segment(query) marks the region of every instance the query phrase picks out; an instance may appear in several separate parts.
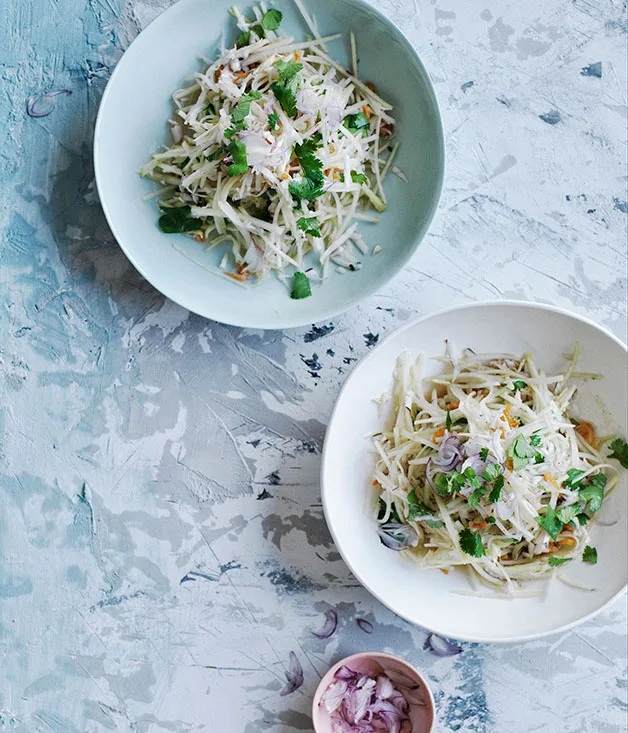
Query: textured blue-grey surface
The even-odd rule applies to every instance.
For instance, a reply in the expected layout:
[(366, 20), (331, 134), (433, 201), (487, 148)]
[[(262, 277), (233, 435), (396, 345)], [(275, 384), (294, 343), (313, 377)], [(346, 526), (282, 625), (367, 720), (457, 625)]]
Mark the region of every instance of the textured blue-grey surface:
[[(422, 649), (426, 634), (395, 617), (355, 584), (329, 538), (321, 511), (318, 479), (321, 443), (334, 398), (351, 365), (389, 331), (412, 316), (454, 303), (510, 296), (553, 302), (589, 316), (626, 338), (626, 6), (618, 0), (380, 0), (377, 4), (405, 30), (429, 68), (442, 106), (448, 147), (448, 172), (440, 212), (423, 246), (403, 273), (378, 295), (334, 322), (284, 333), (243, 331), (205, 321), (166, 301), (135, 273), (114, 242), (98, 205), (91, 160), (92, 131), (102, 88), (126, 45), (170, 0), (4, 0), (0, 20), (1, 118), (0, 305), (0, 730), (26, 733), (206, 731), (232, 733), (309, 731), (311, 695), (323, 671), (343, 654), (374, 647), (400, 653), (426, 671), (436, 695), (439, 731), (597, 733), (626, 730), (626, 599), (574, 631), (538, 642), (504, 647), (464, 644), (463, 654), (443, 660)], [(293, 695), (280, 696), (291, 650), (303, 664), (306, 683)], [(330, 605), (340, 613), (339, 629), (327, 643), (312, 636)], [(46, 117), (27, 117), (27, 98), (63, 88), (72, 92), (34, 102), (56, 106)], [(357, 616), (374, 624), (371, 636), (356, 626)]]

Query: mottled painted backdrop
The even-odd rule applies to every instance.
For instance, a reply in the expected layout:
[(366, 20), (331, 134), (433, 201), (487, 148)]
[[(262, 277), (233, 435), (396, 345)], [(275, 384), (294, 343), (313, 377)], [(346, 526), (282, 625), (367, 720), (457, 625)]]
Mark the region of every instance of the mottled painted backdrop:
[[(333, 547), (322, 516), (318, 482), (321, 446), (332, 403), (350, 367), (386, 333), (414, 315), (472, 300), (513, 297), (556, 303), (592, 317), (626, 339), (626, 6), (618, 0), (380, 0), (376, 3), (405, 30), (430, 70), (442, 108), (447, 137), (448, 171), (440, 211), (426, 240), (406, 270), (379, 294), (335, 321), (285, 333), (238, 330), (202, 320), (163, 299), (127, 263), (105, 224), (94, 186), (91, 153), (93, 124), (104, 85), (126, 45), (170, 0), (3, 0), (0, 16), (0, 184), (0, 390), (2, 442), (0, 460), (0, 730), (18, 733), (102, 733), (106, 731), (243, 733), (309, 731), (309, 701), (322, 672), (341, 655), (371, 647), (401, 653), (428, 673), (438, 705), (438, 731), (599, 733), (626, 730), (626, 600), (619, 601), (598, 619), (561, 636), (523, 645), (500, 647), (465, 644), (462, 655), (442, 660), (422, 649), (426, 634), (395, 617), (356, 585)], [(289, 654), (293, 649), (304, 667), (305, 683), (298, 692), (281, 698)], [(27, 98), (63, 88), (52, 114), (38, 119), (26, 115)], [(330, 605), (339, 610), (339, 630), (328, 643), (312, 636)], [(371, 636), (357, 628), (355, 617), (367, 618), (375, 627)]]

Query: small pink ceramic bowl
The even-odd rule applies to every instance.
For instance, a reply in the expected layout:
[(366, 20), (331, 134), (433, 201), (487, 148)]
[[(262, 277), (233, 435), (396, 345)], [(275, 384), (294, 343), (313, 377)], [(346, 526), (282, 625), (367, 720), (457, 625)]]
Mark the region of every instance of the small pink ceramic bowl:
[(412, 733), (430, 733), (433, 728), (435, 709), (433, 696), (424, 678), (415, 668), (403, 659), (389, 654), (377, 652), (363, 652), (346, 657), (331, 667), (321, 680), (314, 695), (312, 712), (313, 724), (316, 733), (331, 733), (332, 729), (330, 714), (320, 702), (322, 695), (334, 680), (336, 671), (343, 665), (358, 673), (374, 676), (384, 674), (389, 677), (394, 685), (396, 679), (405, 682), (405, 686), (418, 685), (412, 692), (409, 715), (412, 723)]

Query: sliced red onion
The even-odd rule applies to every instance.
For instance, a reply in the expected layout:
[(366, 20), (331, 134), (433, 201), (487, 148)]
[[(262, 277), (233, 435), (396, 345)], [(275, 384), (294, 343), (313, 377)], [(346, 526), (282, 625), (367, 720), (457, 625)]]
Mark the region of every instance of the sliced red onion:
[(428, 649), (438, 656), (445, 657), (457, 655), (463, 651), (463, 649), (455, 644), (444, 638), (435, 634), (430, 633), (427, 638), (424, 645), (424, 649)]
[(55, 108), (56, 104), (55, 97), (61, 94), (72, 95), (72, 90), (63, 89), (61, 90), (49, 91), (42, 95), (33, 95), (28, 98), (27, 103), (27, 114), (34, 118), (38, 118), (48, 116)]
[(288, 683), (280, 693), (281, 696), (285, 696), (290, 694), (300, 688), (304, 680), (303, 669), (294, 651), (291, 651), (289, 657), (289, 668), (285, 675)]
[(326, 619), (323, 628), (318, 632), (312, 632), (314, 636), (320, 639), (329, 639), (336, 629), (338, 620), (337, 612), (332, 607), (326, 611)]
[(346, 680), (351, 680), (357, 676), (357, 672), (353, 671), (349, 667), (345, 665), (341, 665), (336, 671), (334, 675), (335, 679)]
[[(379, 731), (386, 733), (400, 733), (411, 730), (411, 722), (408, 716), (409, 705), (404, 695), (386, 675), (380, 675), (374, 678), (353, 671), (343, 665), (336, 672), (336, 681), (332, 682), (322, 696), (319, 705), (324, 706), (330, 713), (331, 729), (332, 733), (372, 733)], [(338, 679), (339, 672), (345, 679)]]
[(369, 634), (373, 633), (374, 628), (372, 623), (366, 619), (362, 618), (357, 618), (356, 621), (357, 624), (362, 631)]
[(435, 491), (435, 486), (433, 476), (433, 464), (431, 456), (426, 463), (426, 467), (425, 474), (427, 483), (431, 489)]
[(392, 550), (399, 551), (407, 549), (418, 541), (418, 536), (415, 529), (409, 525), (396, 522), (387, 522), (379, 525), (378, 532), (380, 540), (386, 547)]
[(441, 443), (439, 448), (438, 457), (434, 459), (434, 463), (444, 472), (451, 472), (463, 459), (462, 453), (460, 447), (460, 439), (455, 435), (451, 435)]

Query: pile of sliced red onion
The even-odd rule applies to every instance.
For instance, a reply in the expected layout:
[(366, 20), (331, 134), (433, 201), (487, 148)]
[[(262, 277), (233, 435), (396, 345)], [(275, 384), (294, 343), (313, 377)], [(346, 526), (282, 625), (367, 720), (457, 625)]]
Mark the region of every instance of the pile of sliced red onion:
[(353, 671), (344, 664), (334, 674), (335, 679), (323, 694), (319, 704), (331, 713), (332, 733), (412, 733), (412, 724), (409, 717), (409, 704), (404, 694), (397, 689), (389, 677), (383, 674), (373, 677)]

